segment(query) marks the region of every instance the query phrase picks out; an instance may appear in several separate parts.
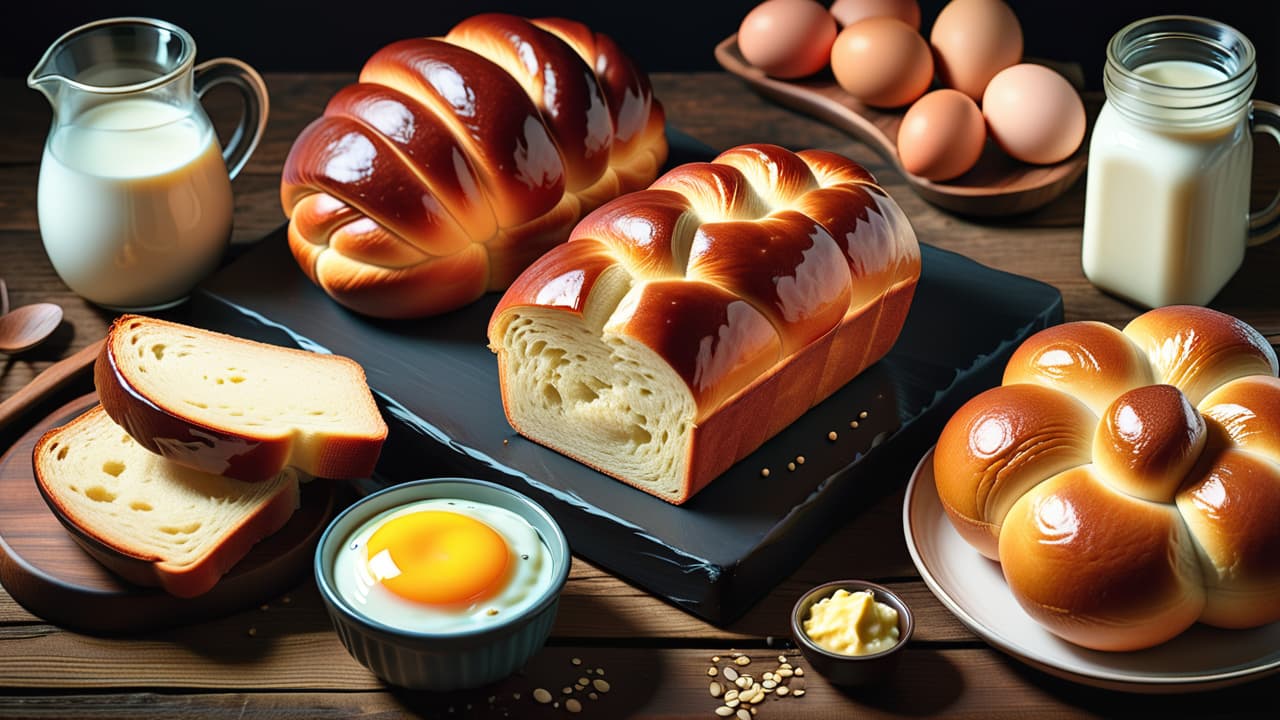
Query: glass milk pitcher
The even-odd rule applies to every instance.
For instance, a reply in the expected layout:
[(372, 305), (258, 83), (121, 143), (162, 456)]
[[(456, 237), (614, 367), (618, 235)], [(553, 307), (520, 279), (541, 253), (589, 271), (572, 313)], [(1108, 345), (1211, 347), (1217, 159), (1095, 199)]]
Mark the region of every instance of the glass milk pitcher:
[[(192, 36), (170, 23), (146, 18), (115, 18), (87, 24), (62, 35), (46, 52), (28, 78), (29, 86), (43, 93), (54, 107), (53, 125), (44, 148), (38, 185), (38, 217), (43, 243), (55, 271), (72, 290), (93, 303), (116, 310), (139, 311), (155, 310), (181, 303), (200, 280), (215, 269), (230, 239), (233, 209), (231, 183), (261, 139), (268, 111), (267, 89), (257, 72), (238, 60), (221, 58), (194, 65), (196, 50)], [(240, 90), (246, 107), (226, 150), (221, 149), (212, 125), (198, 100), (209, 88), (227, 82)]]
[(1268, 208), (1250, 216), (1249, 207), (1254, 132), (1267, 132), (1280, 142), (1280, 107), (1250, 98), (1256, 83), (1254, 49), (1249, 40), (1233, 28), (1212, 20), (1186, 16), (1161, 16), (1138, 21), (1118, 31), (1108, 44), (1104, 80), (1106, 101), (1095, 124), (1090, 147), (1082, 253), (1083, 272), (1097, 287), (1150, 308), (1174, 304), (1207, 304), (1227, 283), (1243, 262), (1246, 245), (1257, 244), (1280, 233), (1280, 212), (1274, 199)]

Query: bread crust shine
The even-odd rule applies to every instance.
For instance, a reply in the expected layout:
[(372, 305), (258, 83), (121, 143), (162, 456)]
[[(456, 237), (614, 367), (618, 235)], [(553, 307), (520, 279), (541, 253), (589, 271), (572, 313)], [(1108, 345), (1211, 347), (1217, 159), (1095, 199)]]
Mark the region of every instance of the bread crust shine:
[(1236, 318), (1199, 306), (1169, 306), (1140, 315), (1121, 331), (1096, 322), (1068, 323), (1033, 335), (1012, 355), (1001, 386), (980, 394), (959, 410), (943, 429), (934, 457), (935, 482), (943, 507), (959, 534), (984, 555), (1000, 560), (1009, 589), (1027, 613), (1053, 633), (1087, 648), (1121, 651), (1150, 647), (1176, 636), (1196, 621), (1224, 628), (1255, 627), (1280, 620), (1280, 430), (1280, 383), (1275, 352), (1260, 334)]

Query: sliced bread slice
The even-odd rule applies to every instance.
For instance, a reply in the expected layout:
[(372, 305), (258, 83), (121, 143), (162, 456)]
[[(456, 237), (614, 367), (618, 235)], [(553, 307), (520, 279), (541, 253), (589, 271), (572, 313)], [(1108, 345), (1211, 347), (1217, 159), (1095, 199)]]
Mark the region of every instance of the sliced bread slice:
[(334, 479), (367, 477), (373, 470), (388, 432), (359, 364), (348, 358), (285, 348), (142, 316), (123, 315), (114, 322), (95, 366), (95, 384), (105, 411), (146, 449), (191, 468), (246, 481), (264, 481), (277, 476), (284, 467), (292, 464), (308, 475)]
[(283, 527), (299, 506), (299, 475), (293, 468), (287, 468), (268, 481), (250, 483), (192, 470), (149, 452), (113, 421), (98, 405), (71, 422), (48, 432), (38, 441), (32, 457), (38, 488), (58, 518), (88, 552), (109, 569), (134, 584), (160, 587), (178, 597), (195, 597), (208, 591), (259, 541)]

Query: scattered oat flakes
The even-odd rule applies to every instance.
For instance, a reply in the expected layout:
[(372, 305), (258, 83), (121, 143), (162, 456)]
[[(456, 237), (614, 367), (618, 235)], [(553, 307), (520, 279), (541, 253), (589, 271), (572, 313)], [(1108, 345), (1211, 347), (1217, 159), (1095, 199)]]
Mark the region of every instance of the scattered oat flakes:
[(571, 698), (565, 701), (565, 709), (571, 713), (577, 713), (581, 711), (582, 707), (580, 701), (574, 698)]
[(533, 692), (533, 699), (539, 703), (545, 704), (551, 701), (552, 697), (549, 691), (543, 688), (536, 688)]

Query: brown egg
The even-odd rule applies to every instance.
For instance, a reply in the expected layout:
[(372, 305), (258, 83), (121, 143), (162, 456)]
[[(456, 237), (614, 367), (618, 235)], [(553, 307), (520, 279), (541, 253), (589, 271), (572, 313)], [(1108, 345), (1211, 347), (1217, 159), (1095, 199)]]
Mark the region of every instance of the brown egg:
[(871, 17), (894, 17), (903, 21), (914, 29), (919, 30), (921, 21), (921, 12), (917, 0), (835, 0), (829, 10), (842, 28)]
[(824, 6), (813, 0), (766, 0), (748, 13), (741, 23), (737, 38), (739, 48), (747, 62), (772, 76), (785, 79), (804, 77), (817, 72), (827, 65), (832, 44), (837, 34), (836, 22)]
[(1021, 161), (1036, 164), (1051, 164), (1059, 162), (1073, 154), (1083, 141), (1086, 128), (1086, 117), (1083, 103), (1076, 91), (1063, 76), (1044, 66), (1032, 64), (1019, 64), (1001, 71), (989, 82), (983, 97), (983, 112), (992, 137), (1008, 154)]
[(940, 89), (924, 95), (907, 110), (902, 119), (897, 139), (899, 157), (905, 170), (914, 175), (933, 181), (950, 180), (963, 174), (973, 167), (979, 159), (986, 139), (986, 128), (982, 113), (972, 99), (960, 92), (952, 89)]
[(953, 0), (940, 11), (931, 31), (930, 42), (936, 55), (940, 80), (945, 85), (965, 93), (976, 101), (981, 99), (987, 84), (999, 71), (1021, 61), (1023, 49), (1023, 38), (1020, 25), (1012, 10), (1002, 0)]
[(877, 17), (862, 20), (845, 28), (839, 33), (831, 50), (831, 67), (838, 83), (847, 92), (867, 105), (888, 108), (903, 106), (919, 98), (929, 87), (933, 74), (933, 61), (928, 45), (916, 30), (897, 18)]

